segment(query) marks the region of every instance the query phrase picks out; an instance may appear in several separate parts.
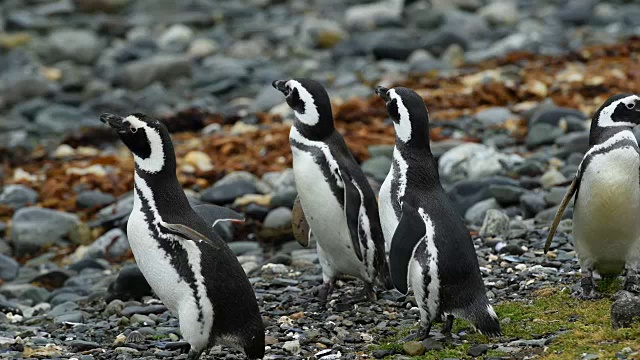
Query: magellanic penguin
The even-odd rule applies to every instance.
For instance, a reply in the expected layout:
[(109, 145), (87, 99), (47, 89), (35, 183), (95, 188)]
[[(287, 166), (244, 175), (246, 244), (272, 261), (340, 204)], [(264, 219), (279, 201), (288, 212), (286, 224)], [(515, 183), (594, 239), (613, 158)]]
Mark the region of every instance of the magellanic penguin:
[(593, 276), (594, 269), (601, 275), (618, 275), (626, 269), (625, 290), (633, 292), (640, 292), (640, 283), (639, 279), (640, 265), (640, 165), (639, 147), (631, 129), (640, 123), (640, 96), (628, 94), (620, 94), (611, 97), (599, 108), (592, 119), (589, 138), (590, 148), (585, 155), (552, 223), (545, 246), (547, 252), (558, 224), (569, 201), (575, 193), (573, 221), (573, 238), (575, 248), (581, 267), (581, 298), (597, 298)]
[(472, 240), (463, 220), (445, 193), (439, 180), (438, 165), (430, 149), (428, 111), (422, 98), (412, 90), (402, 87), (390, 89), (376, 87), (376, 93), (385, 101), (387, 110), (394, 124), (396, 139), (392, 168), (380, 191), (380, 217), (390, 244), (389, 265), (394, 286), (401, 292), (407, 294), (409, 287), (413, 289), (421, 317), (421, 327), (413, 337), (422, 339), (428, 336), (433, 321), (440, 317), (445, 318), (442, 334), (450, 334), (454, 317), (466, 319), (482, 333), (489, 336), (497, 336), (502, 334), (498, 318), (488, 300)]
[(198, 359), (202, 352), (215, 344), (222, 344), (242, 350), (250, 358), (262, 358), (264, 354), (264, 327), (253, 289), (236, 257), (230, 249), (215, 233), (210, 223), (205, 222), (190, 205), (176, 176), (176, 160), (172, 143), (167, 128), (160, 122), (142, 114), (135, 114), (124, 117), (103, 113), (101, 120), (110, 125), (132, 153), (135, 161), (134, 186), (134, 206), (127, 225), (127, 232), (130, 245), (139, 268), (154, 291), (172, 313), (178, 316), (181, 334), (191, 347), (188, 359)]
[(374, 283), (378, 280), (386, 287), (391, 286), (384, 250), (384, 240), (380, 226), (376, 198), (364, 174), (341, 136), (335, 128), (329, 96), (322, 85), (309, 79), (273, 81), (273, 87), (285, 94), (287, 104), (294, 110), (295, 118), (289, 137), (293, 158), (294, 175), (302, 209), (310, 228), (310, 232), (316, 239), (319, 258), (322, 267), (324, 284), (318, 297), (324, 301), (332, 293), (337, 276), (348, 275), (362, 279), (365, 283), (364, 294), (371, 300), (375, 298)]

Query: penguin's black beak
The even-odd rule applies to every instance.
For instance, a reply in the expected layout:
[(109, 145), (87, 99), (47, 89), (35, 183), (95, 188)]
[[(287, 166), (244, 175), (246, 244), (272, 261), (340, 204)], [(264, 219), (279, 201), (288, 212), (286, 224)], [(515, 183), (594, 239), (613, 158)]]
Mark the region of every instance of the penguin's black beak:
[(288, 95), (289, 91), (289, 90), (286, 86), (287, 81), (285, 80), (275, 80), (277, 81), (273, 81), (272, 86), (277, 90), (281, 92), (286, 96)]
[(122, 128), (124, 127), (123, 118), (113, 114), (105, 113), (100, 116), (100, 121), (108, 125), (117, 130)]
[(390, 98), (388, 94), (389, 89), (381, 86), (377, 86), (375, 89), (375, 93), (382, 98), (385, 102), (386, 103), (390, 101)]

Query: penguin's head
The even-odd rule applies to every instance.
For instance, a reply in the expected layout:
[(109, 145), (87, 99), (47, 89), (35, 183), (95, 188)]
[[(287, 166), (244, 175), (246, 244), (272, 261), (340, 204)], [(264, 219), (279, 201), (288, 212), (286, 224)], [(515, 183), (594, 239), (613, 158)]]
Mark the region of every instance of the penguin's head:
[(594, 120), (597, 120), (597, 125), (602, 128), (606, 127), (627, 126), (633, 127), (640, 124), (640, 96), (633, 94), (619, 94), (609, 97), (596, 113)]
[(640, 96), (633, 94), (618, 94), (608, 98), (600, 108), (595, 113), (591, 124), (590, 143), (592, 145), (609, 136), (612, 130), (624, 128), (632, 128), (640, 124)]
[(330, 133), (334, 128), (330, 100), (327, 92), (321, 84), (313, 80), (304, 78), (299, 79), (283, 80), (277, 80), (272, 83), (273, 87), (285, 95), (287, 104), (291, 107), (295, 115), (295, 125), (303, 134), (315, 137), (321, 137)]
[(100, 120), (115, 129), (119, 137), (130, 150), (133, 154), (136, 165), (142, 171), (152, 174), (157, 173), (173, 164), (175, 168), (175, 161), (172, 144), (168, 130), (161, 122), (146, 115), (139, 113), (132, 114), (124, 118), (117, 115), (105, 113), (100, 116)]
[(398, 87), (390, 89), (380, 86), (375, 88), (375, 93), (385, 101), (387, 111), (394, 124), (397, 141), (403, 144), (410, 144), (416, 146), (429, 146), (429, 132), (428, 128), (429, 122), (428, 112), (426, 106), (422, 97), (412, 90), (404, 87)]

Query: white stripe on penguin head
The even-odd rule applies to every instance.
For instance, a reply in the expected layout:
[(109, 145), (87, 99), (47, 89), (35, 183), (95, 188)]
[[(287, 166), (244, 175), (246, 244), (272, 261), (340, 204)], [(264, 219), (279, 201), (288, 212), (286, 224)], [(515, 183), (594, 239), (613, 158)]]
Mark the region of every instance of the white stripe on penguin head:
[(401, 97), (394, 89), (390, 89), (388, 93), (391, 99), (395, 99), (398, 109), (398, 113), (400, 117), (399, 123), (394, 125), (398, 138), (406, 144), (411, 138), (411, 128), (410, 116), (408, 110), (404, 104)]
[(304, 115), (294, 110), (295, 115), (299, 121), (306, 125), (312, 126), (317, 124), (319, 121), (319, 113), (315, 104), (315, 101), (313, 97), (303, 85), (299, 82), (295, 80), (290, 80), (287, 84), (291, 89), (296, 88), (300, 97), (304, 104)]
[(151, 150), (150, 156), (144, 159), (140, 158), (134, 153), (134, 159), (139, 168), (148, 173), (157, 173), (164, 167), (165, 157), (162, 139), (158, 131), (148, 126), (147, 123), (139, 119), (136, 116), (130, 115), (124, 119), (123, 122), (128, 122), (130, 126), (138, 130), (144, 130)]
[(625, 104), (625, 106), (633, 108), (635, 105), (636, 101), (640, 101), (640, 97), (635, 95), (631, 95), (615, 101), (610, 104), (601, 111), (597, 119), (599, 128), (600, 127), (629, 126), (633, 127), (637, 125), (635, 123), (627, 122), (614, 121), (612, 117), (615, 110), (617, 106), (621, 103)]

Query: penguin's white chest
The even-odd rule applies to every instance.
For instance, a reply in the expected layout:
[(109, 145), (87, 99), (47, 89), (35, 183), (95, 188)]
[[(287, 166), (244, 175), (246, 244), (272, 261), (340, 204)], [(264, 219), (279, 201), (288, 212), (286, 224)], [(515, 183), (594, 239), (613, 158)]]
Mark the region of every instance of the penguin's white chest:
[[(189, 241), (182, 241), (176, 245), (178, 250), (186, 252), (190, 267), (194, 274), (194, 284), (190, 284), (182, 277), (171, 263), (171, 257), (161, 246), (159, 241), (150, 230), (148, 221), (145, 217), (141, 207), (141, 201), (136, 194), (134, 206), (127, 225), (127, 233), (130, 245), (138, 266), (150, 286), (163, 303), (172, 313), (178, 316), (182, 335), (195, 349), (203, 349), (207, 347), (214, 319), (213, 305), (207, 296), (201, 269), (201, 253), (196, 244)], [(141, 188), (147, 186), (138, 180), (135, 184)], [(149, 196), (149, 191), (142, 191)], [(154, 222), (151, 226), (156, 226)]]
[(394, 175), (393, 166), (392, 168), (381, 186), (379, 194), (379, 210), (381, 225), (385, 242), (385, 253), (389, 253), (394, 233), (399, 223), (399, 220), (396, 215), (393, 205), (393, 201), (398, 201), (393, 199), (392, 200), (391, 187)]
[(620, 273), (628, 259), (638, 259), (640, 255), (640, 222), (638, 217), (640, 213), (640, 178), (639, 174), (640, 160), (636, 151), (631, 147), (617, 149), (595, 156), (586, 168), (582, 176), (578, 197), (574, 211), (574, 238), (576, 250), (583, 265), (592, 266), (601, 273)]
[(317, 238), (323, 271), (330, 276), (345, 274), (361, 278), (367, 280), (371, 280), (364, 264), (357, 257), (353, 248), (345, 215), (342, 207), (332, 192), (329, 184), (326, 180), (321, 168), (315, 161), (311, 154), (292, 147), (294, 175), (299, 196), (304, 213), (311, 230)]

